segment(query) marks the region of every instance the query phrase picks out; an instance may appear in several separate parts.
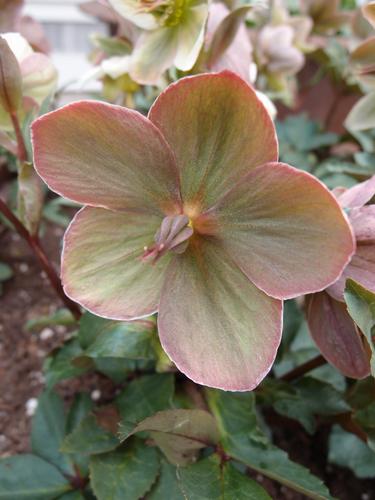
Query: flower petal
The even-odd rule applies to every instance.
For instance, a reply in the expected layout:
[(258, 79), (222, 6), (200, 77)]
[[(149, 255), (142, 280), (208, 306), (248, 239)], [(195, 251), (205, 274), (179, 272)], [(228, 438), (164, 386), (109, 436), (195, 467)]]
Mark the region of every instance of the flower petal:
[(38, 119), (33, 123), (32, 130), (35, 168), (51, 189), (64, 196), (80, 203), (122, 210), (142, 210), (154, 213), (166, 212), (180, 203), (178, 174), (171, 151), (161, 134), (149, 120), (136, 111), (95, 101), (81, 101), (63, 107)]
[(132, 77), (137, 83), (154, 85), (158, 84), (161, 77), (164, 71), (173, 65), (177, 49), (177, 30), (173, 27), (165, 27), (152, 31), (142, 33), (136, 43), (134, 51), (131, 57), (130, 68), (129, 72)]
[(317, 345), (322, 354), (327, 360), (330, 363), (346, 376), (357, 379), (364, 378), (370, 374), (370, 362), (360, 335), (346, 309), (345, 305), (333, 299), (326, 292), (322, 292), (310, 296), (308, 300), (308, 323), (312, 337)]
[(358, 243), (369, 244), (375, 245), (375, 205), (368, 205), (360, 208), (354, 208), (350, 210), (349, 217), (350, 222), (354, 231), (355, 236)]
[(201, 4), (193, 6), (186, 11), (184, 18), (178, 27), (177, 38), (177, 51), (174, 63), (177, 68), (183, 71), (187, 71), (192, 68), (196, 61), (204, 41), (205, 26), (208, 14), (208, 6), (205, 2)]
[(236, 184), (206, 215), (212, 228), (209, 232), (222, 240), (224, 247), (252, 282), (262, 290), (273, 297), (284, 299), (321, 290), (336, 280), (354, 252), (354, 241), (350, 227), (336, 200), (324, 185), (310, 174), (281, 163), (268, 163), (251, 171)]
[(367, 203), (375, 194), (375, 175), (368, 180), (354, 186), (351, 188), (338, 193), (337, 195), (339, 203), (342, 207), (347, 208), (361, 207)]
[(145, 247), (153, 243), (155, 234), (161, 222), (161, 217), (139, 214), (125, 214), (100, 208), (84, 207), (74, 218), (65, 235), (62, 259), (62, 279), (65, 292), (74, 300), (96, 314), (113, 319), (126, 320), (147, 316), (158, 309), (160, 290), (163, 279), (163, 272), (169, 261), (169, 256), (162, 257), (154, 266), (140, 261)]
[(281, 337), (282, 315), (282, 303), (267, 296), (253, 285), (227, 256), (220, 247), (206, 240), (196, 238), (190, 245), (187, 251), (173, 260), (168, 268), (162, 292), (159, 313), (159, 334), (163, 348), (180, 370), (195, 382), (224, 390), (243, 391), (251, 390), (258, 385), (272, 366)]
[(348, 265), (346, 267), (338, 280), (329, 287), (327, 288), (327, 292), (335, 299), (339, 301), (344, 301), (344, 292), (347, 278), (350, 278), (356, 281), (366, 288), (375, 293), (375, 243), (371, 244), (365, 243), (363, 244), (357, 243), (357, 249), (355, 254)]
[(122, 16), (127, 19), (131, 21), (137, 26), (144, 29), (154, 29), (158, 27), (157, 21), (154, 15), (150, 12), (142, 12), (141, 10), (142, 4), (136, 0), (108, 0), (114, 10), (118, 12)]
[(226, 192), (239, 177), (250, 169), (268, 161), (277, 160), (277, 141), (273, 124), (268, 113), (250, 86), (234, 73), (225, 71), (217, 74), (205, 74), (184, 78), (171, 85), (159, 96), (150, 110), (149, 117), (162, 132), (175, 153), (181, 176), (183, 199), (188, 204), (195, 204), (197, 209), (206, 209), (214, 203), (220, 195)]

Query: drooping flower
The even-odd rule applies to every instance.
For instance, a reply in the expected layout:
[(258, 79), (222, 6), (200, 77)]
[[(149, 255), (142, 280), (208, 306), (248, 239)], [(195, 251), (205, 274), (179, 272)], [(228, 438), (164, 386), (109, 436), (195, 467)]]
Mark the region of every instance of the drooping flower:
[(375, 176), (370, 179), (349, 189), (336, 189), (336, 195), (340, 204), (348, 213), (348, 217), (356, 239), (356, 251), (352, 258), (337, 281), (325, 290), (308, 298), (308, 322), (312, 336), (323, 355), (327, 360), (346, 376), (357, 378), (366, 377), (370, 372), (370, 366), (369, 355), (365, 346), (363, 337), (349, 315), (344, 303), (344, 291), (347, 278), (353, 279), (371, 291), (375, 292), (375, 204), (366, 205), (375, 194)]
[[(240, 25), (225, 50), (220, 51), (216, 57), (211, 57), (212, 47), (217, 39), (218, 30), (222, 30), (223, 34), (232, 34), (233, 26), (228, 23), (229, 17), (234, 14), (222, 3), (210, 3), (205, 42), (205, 49), (209, 56), (206, 64), (207, 70), (214, 72), (225, 70), (231, 71), (237, 74), (243, 79), (252, 85), (256, 82), (257, 68), (253, 60), (252, 54), (253, 50), (249, 35), (244, 24)], [(264, 105), (272, 118), (275, 119), (277, 112), (276, 107), (268, 96), (263, 92), (256, 90), (257, 95)], [(226, 42), (221, 40), (222, 45)], [(238, 10), (244, 9), (240, 7)]]
[[(6, 33), (0, 36), (7, 42), (8, 46), (14, 55), (19, 65), (22, 81), (22, 86), (23, 106), (25, 109), (20, 111), (26, 112), (34, 107), (39, 107), (46, 98), (54, 91), (57, 81), (57, 72), (50, 59), (44, 54), (34, 52), (27, 40), (18, 33)], [(8, 131), (12, 129), (11, 121), (6, 110), (0, 107), (0, 129)]]
[(208, 11), (207, 1), (203, 0), (110, 0), (110, 3), (117, 12), (144, 30), (137, 40), (132, 57), (129, 73), (136, 82), (144, 84), (157, 84), (164, 71), (173, 66), (182, 71), (187, 71), (192, 68), (197, 59), (203, 44), (205, 27)]
[(66, 106), (35, 121), (32, 128), (35, 167), (53, 191), (87, 206), (79, 211), (66, 232), (62, 260), (62, 280), (67, 295), (98, 315), (130, 321), (158, 311), (158, 329), (163, 348), (181, 371), (198, 383), (229, 390), (250, 390), (260, 382), (272, 366), (280, 340), (282, 325), (282, 299), (324, 289), (336, 280), (354, 251), (352, 232), (340, 207), (331, 193), (314, 176), (277, 162), (278, 145), (272, 120), (250, 86), (235, 74), (226, 71), (218, 74), (203, 74), (182, 79), (171, 85), (158, 97), (146, 118), (135, 111), (99, 102), (83, 101)]

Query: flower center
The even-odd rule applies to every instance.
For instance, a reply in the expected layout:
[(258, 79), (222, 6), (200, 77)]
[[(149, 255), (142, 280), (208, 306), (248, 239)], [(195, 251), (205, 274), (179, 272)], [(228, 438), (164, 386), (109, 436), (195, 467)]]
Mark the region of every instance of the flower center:
[(152, 12), (159, 22), (160, 26), (171, 27), (178, 25), (184, 12), (186, 0), (140, 0), (140, 5), (139, 12)]
[(184, 215), (177, 215), (173, 216), (168, 216), (164, 218), (160, 227), (155, 236), (155, 244), (149, 247), (144, 247), (144, 252), (142, 258), (143, 262), (150, 262), (153, 264), (168, 251), (172, 251), (176, 253), (183, 253), (186, 249), (189, 243), (189, 239), (193, 234), (192, 223), (188, 216)]

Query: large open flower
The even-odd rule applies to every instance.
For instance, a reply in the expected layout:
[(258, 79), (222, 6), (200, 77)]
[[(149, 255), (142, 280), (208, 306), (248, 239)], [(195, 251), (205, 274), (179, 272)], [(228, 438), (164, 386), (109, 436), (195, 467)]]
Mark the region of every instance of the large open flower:
[(131, 77), (140, 84), (157, 84), (164, 71), (174, 65), (182, 71), (187, 71), (192, 68), (198, 57), (204, 41), (204, 32), (208, 11), (208, 5), (206, 0), (109, 0), (114, 9), (120, 14), (144, 30), (137, 41), (132, 56), (130, 70)]
[(315, 177), (277, 161), (277, 141), (272, 120), (250, 86), (232, 72), (186, 77), (169, 86), (156, 100), (147, 118), (132, 110), (97, 102), (81, 101), (41, 117), (33, 125), (34, 158), (37, 171), (53, 190), (86, 206), (75, 217), (66, 233), (62, 261), (62, 280), (67, 294), (96, 314), (116, 319), (129, 320), (158, 312), (159, 336), (164, 349), (180, 370), (196, 382), (228, 390), (250, 390), (260, 382), (272, 366), (280, 340), (282, 325), (282, 299), (323, 289), (336, 280), (353, 252), (354, 245), (351, 230), (335, 198)]
[(345, 268), (338, 280), (324, 291), (313, 295), (308, 298), (307, 316), (311, 335), (325, 358), (340, 371), (345, 375), (354, 378), (363, 378), (370, 374), (370, 366), (369, 353), (364, 343), (364, 339), (348, 313), (344, 301), (344, 291), (347, 278), (353, 279), (375, 293), (375, 204), (367, 204), (375, 194), (375, 175), (372, 178), (349, 189), (340, 188), (335, 190), (336, 195), (340, 204), (348, 213), (348, 217), (356, 239), (356, 251), (351, 260)]

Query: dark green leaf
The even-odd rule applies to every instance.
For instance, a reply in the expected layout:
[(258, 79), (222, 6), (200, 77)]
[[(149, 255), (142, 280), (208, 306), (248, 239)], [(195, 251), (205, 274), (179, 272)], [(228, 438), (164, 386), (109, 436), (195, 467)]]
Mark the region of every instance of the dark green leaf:
[(37, 456), (25, 454), (0, 459), (0, 499), (7, 500), (51, 500), (66, 492), (71, 488), (68, 482), (62, 474), (52, 465)]
[(67, 415), (65, 432), (68, 434), (74, 431), (84, 418), (89, 414), (92, 409), (94, 405), (90, 396), (86, 393), (79, 393), (75, 395), (75, 396), (72, 404)]
[(97, 418), (94, 414), (90, 414), (81, 420), (77, 427), (68, 435), (67, 435), (62, 444), (61, 449), (64, 453), (74, 453), (86, 455), (104, 453), (113, 450), (120, 444), (119, 439), (111, 432), (99, 425)]
[(147, 500), (164, 500), (168, 499), (175, 500), (186, 500), (186, 496), (184, 496), (181, 490), (179, 482), (178, 473), (178, 469), (174, 466), (162, 459), (161, 464), (161, 468), (158, 480), (156, 484), (149, 495), (146, 496)]
[(178, 470), (178, 474), (180, 483), (180, 487), (186, 499), (191, 500), (199, 500), (218, 499), (222, 498), (222, 490), (219, 458), (213, 455), (205, 459), (199, 461), (195, 464), (189, 466)]
[(207, 393), (209, 405), (217, 420), (222, 437), (222, 444), (226, 453), (234, 459), (267, 476), (311, 498), (318, 499), (331, 499), (329, 492), (321, 480), (313, 475), (304, 467), (290, 460), (285, 452), (270, 443), (267, 437), (263, 434), (258, 426), (254, 405), (254, 397), (252, 393), (226, 393), (222, 391), (210, 390)]
[(375, 478), (375, 453), (361, 440), (353, 434), (345, 432), (340, 426), (334, 426), (332, 430), (329, 442), (329, 449), (328, 460), (332, 463), (343, 467), (347, 467), (351, 469), (358, 478)]
[(290, 418), (298, 420), (308, 432), (312, 434), (316, 429), (316, 424), (315, 415), (329, 416), (350, 411), (350, 406), (345, 402), (343, 394), (338, 391), (331, 385), (315, 379), (311, 377), (305, 377), (291, 384), (287, 384), (278, 380), (265, 380), (261, 387), (261, 396), (263, 391), (267, 399), (267, 403), (273, 405), (274, 409), (280, 414)]
[(70, 460), (60, 452), (60, 447), (64, 438), (65, 430), (65, 418), (63, 402), (59, 396), (52, 392), (45, 392), (39, 397), (37, 410), (32, 421), (31, 442), (32, 452), (58, 467), (63, 473), (72, 474), (74, 471)]
[[(149, 432), (151, 437), (163, 452), (170, 462), (177, 465), (186, 465), (196, 459), (199, 451), (203, 448), (216, 444), (219, 439), (219, 435), (215, 421), (211, 414), (206, 411), (197, 409), (172, 409), (158, 412), (142, 421), (133, 429), (132, 434), (139, 432), (145, 431)], [(126, 432), (123, 434), (120, 427), (121, 438), (126, 440), (129, 435), (126, 424)]]
[(138, 500), (144, 496), (151, 488), (156, 479), (159, 469), (159, 456), (156, 449), (145, 446), (142, 441), (133, 438), (133, 440), (128, 442), (125, 448), (106, 454), (93, 456), (90, 461), (91, 483), (95, 494), (99, 500)]
[(239, 500), (271, 500), (271, 498), (268, 494), (258, 483), (247, 476), (241, 473), (230, 463), (226, 463), (223, 469), (223, 499), (226, 500), (234, 499)]
[(85, 366), (77, 366), (73, 364), (73, 361), (82, 354), (82, 350), (80, 346), (77, 338), (72, 338), (66, 342), (59, 350), (52, 353), (45, 361), (43, 367), (45, 374), (47, 388), (50, 389), (57, 383), (63, 380), (81, 375), (89, 369), (89, 365)]
[(130, 433), (138, 423), (157, 412), (171, 407), (174, 390), (174, 377), (170, 374), (159, 374), (157, 375), (149, 375), (138, 378), (129, 383), (116, 399), (116, 404), (120, 412), (122, 419), (122, 430), (123, 434)]
[(105, 357), (135, 359), (155, 359), (155, 354), (153, 344), (154, 339), (156, 335), (155, 325), (151, 322), (122, 322), (107, 320), (106, 324), (102, 323), (102, 327), (95, 339), (86, 350), (86, 355), (94, 358)]

